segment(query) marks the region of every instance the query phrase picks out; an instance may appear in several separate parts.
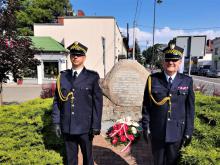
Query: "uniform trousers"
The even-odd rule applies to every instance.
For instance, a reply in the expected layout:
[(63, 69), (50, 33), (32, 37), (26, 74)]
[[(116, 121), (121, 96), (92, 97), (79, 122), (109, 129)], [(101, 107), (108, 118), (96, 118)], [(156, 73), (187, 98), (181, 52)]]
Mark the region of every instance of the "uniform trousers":
[(152, 152), (154, 159), (154, 165), (177, 165), (178, 160), (180, 155), (179, 153), (181, 146), (182, 142), (180, 141), (172, 143), (161, 143), (161, 141), (156, 141), (152, 140), (151, 142), (152, 148)]
[(78, 165), (78, 147), (79, 145), (82, 152), (83, 158), (83, 165), (94, 165), (93, 157), (92, 152), (92, 141), (93, 137), (89, 136), (91, 135), (87, 133), (85, 134), (76, 135), (64, 134), (64, 140), (66, 155), (66, 165)]

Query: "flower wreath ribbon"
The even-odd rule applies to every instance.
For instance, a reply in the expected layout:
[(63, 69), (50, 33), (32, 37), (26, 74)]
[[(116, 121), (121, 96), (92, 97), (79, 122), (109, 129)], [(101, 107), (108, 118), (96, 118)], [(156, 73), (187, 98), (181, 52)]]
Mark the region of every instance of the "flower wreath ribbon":
[(127, 124), (123, 123), (119, 129), (113, 133), (112, 133), (108, 136), (113, 137), (119, 132), (119, 131), (123, 129), (126, 137), (129, 141), (129, 143), (120, 151), (122, 152), (126, 151), (130, 146), (132, 142), (133, 141), (129, 139), (131, 138), (129, 138), (125, 129), (125, 125)]

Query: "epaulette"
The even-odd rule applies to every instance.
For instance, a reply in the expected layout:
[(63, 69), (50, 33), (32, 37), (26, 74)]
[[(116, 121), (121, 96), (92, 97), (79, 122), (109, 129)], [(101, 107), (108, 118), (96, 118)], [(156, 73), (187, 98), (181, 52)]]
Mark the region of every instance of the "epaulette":
[(98, 74), (96, 71), (87, 69), (88, 72), (94, 74)]
[(72, 69), (68, 69), (60, 71), (60, 75), (64, 75), (69, 73), (71, 70)]
[(151, 73), (150, 76), (155, 77), (153, 76), (157, 76), (161, 74), (161, 72), (157, 72), (155, 73)]
[(60, 74), (65, 73), (71, 70), (69, 69), (64, 70), (60, 71)]

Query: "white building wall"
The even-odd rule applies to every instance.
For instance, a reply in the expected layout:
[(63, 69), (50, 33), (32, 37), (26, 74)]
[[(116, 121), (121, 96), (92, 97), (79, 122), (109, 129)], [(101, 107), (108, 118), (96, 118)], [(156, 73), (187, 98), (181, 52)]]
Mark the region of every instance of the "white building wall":
[(206, 53), (203, 57), (203, 59), (198, 59), (198, 65), (196, 66), (200, 67), (206, 65), (210, 65), (211, 67), (212, 63), (212, 54), (210, 53)]
[(66, 65), (67, 57), (65, 54), (43, 54), (39, 55), (35, 55), (35, 58), (39, 60), (40, 60), (41, 64), (37, 66), (37, 75), (38, 73), (37, 78), (38, 76), (37, 81), (37, 83), (40, 84), (47, 83), (51, 81), (55, 81), (55, 79), (49, 79), (44, 77), (44, 67), (43, 62), (48, 61), (46, 62), (52, 61), (56, 61), (58, 62), (59, 70), (60, 71), (64, 70), (66, 69)]
[[(64, 47), (66, 48), (75, 41), (78, 41), (88, 47), (88, 50), (86, 56), (87, 58), (85, 64), (86, 68), (91, 69), (97, 71), (100, 75), (100, 77), (104, 77), (103, 53), (102, 37), (106, 38), (105, 39), (105, 45), (106, 67), (105, 65), (106, 72), (109, 72), (114, 65), (118, 60), (117, 58), (119, 54), (126, 54), (126, 50), (123, 45), (123, 39), (119, 29), (114, 18), (115, 17), (64, 17), (64, 25), (59, 25), (59, 26), (52, 24), (51, 25), (47, 24), (34, 24), (34, 36), (49, 36), (53, 38), (59, 42), (64, 43)], [(68, 68), (71, 68), (71, 64), (68, 56)]]
[(34, 24), (34, 35), (37, 36), (53, 36), (53, 40), (54, 39), (60, 43), (64, 45), (65, 43), (64, 44), (63, 30), (66, 30), (63, 27), (63, 25), (55, 24)]

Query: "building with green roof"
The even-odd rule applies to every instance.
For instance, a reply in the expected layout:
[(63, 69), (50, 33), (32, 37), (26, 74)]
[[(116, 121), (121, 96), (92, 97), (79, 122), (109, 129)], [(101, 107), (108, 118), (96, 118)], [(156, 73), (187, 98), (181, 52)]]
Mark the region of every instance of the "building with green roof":
[(62, 46), (64, 45), (62, 45), (58, 42), (52, 38), (51, 37), (39, 36), (30, 36), (31, 39), (35, 47), (43, 51), (44, 52), (56, 52), (65, 53), (69, 51)]
[(37, 67), (34, 73), (30, 74), (26, 74), (24, 78), (24, 83), (41, 84), (46, 84), (55, 81), (57, 76), (61, 70), (63, 70), (67, 69), (68, 50), (61, 44), (52, 38), (47, 36), (30, 36), (31, 39), (34, 47), (38, 48), (40, 51), (40, 53), (35, 55), (35, 59), (36, 58), (41, 61), (41, 64), (37, 66)]

